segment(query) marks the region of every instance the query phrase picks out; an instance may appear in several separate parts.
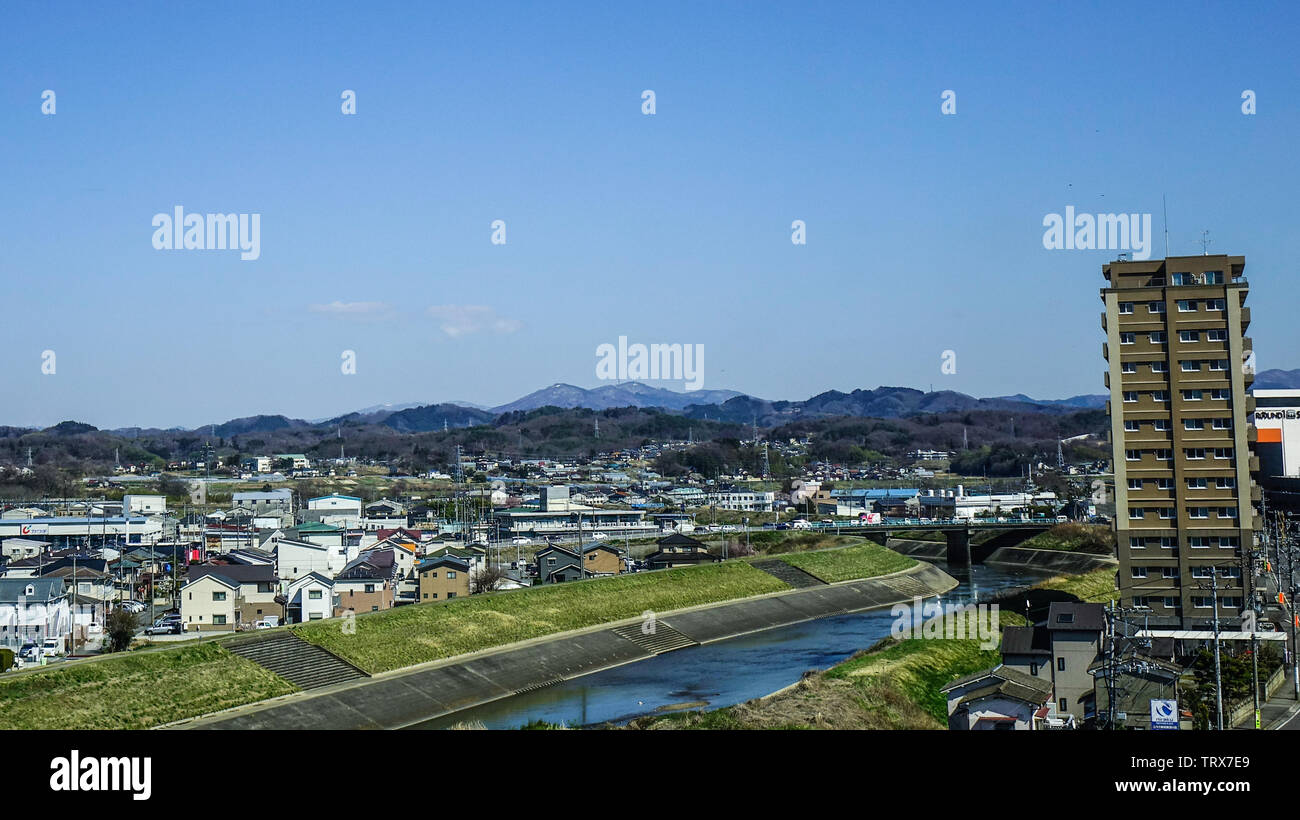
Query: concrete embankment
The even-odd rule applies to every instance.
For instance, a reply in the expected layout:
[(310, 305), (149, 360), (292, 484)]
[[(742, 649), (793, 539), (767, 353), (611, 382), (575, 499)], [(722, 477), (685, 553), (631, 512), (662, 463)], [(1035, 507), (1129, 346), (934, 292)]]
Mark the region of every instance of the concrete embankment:
[(652, 630), (640, 619), (613, 623), (387, 673), (361, 681), (313, 690), (174, 724), (166, 728), (240, 729), (371, 728), (395, 729), (411, 726), (468, 708), (608, 668), (647, 659), (678, 648), (720, 641), (746, 634), (820, 618), (872, 609), (947, 592), (959, 583), (934, 565), (923, 563), (904, 571), (876, 578), (813, 587), (655, 615)]
[(985, 560), (986, 564), (1020, 567), (1062, 574), (1083, 574), (1107, 567), (1117, 567), (1117, 561), (1111, 557), (1093, 554), (1052, 550), (1033, 549), (1021, 547), (1004, 547), (995, 551)]
[[(1082, 574), (1106, 567), (1117, 566), (1115, 559), (1108, 556), (1059, 550), (1024, 548), (1026, 547), (1000, 547), (982, 562), (986, 564), (1019, 567), (1060, 574)], [(887, 546), (894, 551), (919, 559), (941, 561), (946, 560), (946, 543), (911, 539), (889, 539)]]

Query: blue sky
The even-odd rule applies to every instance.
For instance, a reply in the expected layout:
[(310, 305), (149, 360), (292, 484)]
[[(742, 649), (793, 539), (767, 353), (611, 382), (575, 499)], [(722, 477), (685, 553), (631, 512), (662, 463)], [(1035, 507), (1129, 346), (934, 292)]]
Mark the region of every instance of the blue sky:
[[(1211, 251), (1246, 255), (1258, 367), (1297, 367), (1293, 254), (1300, 81), (1293, 56), (1298, 12), (1284, 4), (996, 4), (737, 3), (253, 4), (193, 6), (26, 3), (0, 7), (0, 273), (6, 298), (0, 328), (1, 424), (193, 425), (263, 412), (314, 418), (385, 402), (466, 400), (495, 405), (556, 381), (597, 387), (595, 348), (608, 341), (704, 344), (705, 386), (787, 399), (881, 384), (1043, 397), (1102, 392), (1100, 268), (1115, 252), (1044, 250), (1042, 218), (1072, 205), (1080, 212), (1153, 213), (1157, 257), (1163, 255), (1161, 196), (1167, 194), (1172, 254), (1199, 253), (1201, 230), (1210, 229)], [(261, 214), (261, 258), (242, 262), (237, 252), (154, 250), (152, 217), (179, 205), (190, 211)], [(357, 92), (356, 116), (340, 113), (342, 90)], [(807, 245), (790, 243), (792, 220), (806, 221)], [(940, 113), (943, 90), (957, 92), (956, 116)], [(1242, 90), (1256, 92), (1258, 114), (1241, 114)], [(957, 352), (957, 374), (940, 373), (942, 351)], [(356, 375), (341, 374), (341, 351), (356, 351)], [(490, 243), (494, 219), (507, 222), (507, 244)], [(656, 114), (641, 114), (643, 89), (656, 91)], [(56, 91), (56, 114), (41, 114), (43, 90)], [(43, 350), (56, 352), (56, 374), (41, 374)]]

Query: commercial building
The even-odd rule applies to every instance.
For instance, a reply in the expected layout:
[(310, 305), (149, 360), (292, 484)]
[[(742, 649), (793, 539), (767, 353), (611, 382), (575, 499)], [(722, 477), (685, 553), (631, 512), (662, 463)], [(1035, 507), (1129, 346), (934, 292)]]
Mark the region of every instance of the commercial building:
[(1210, 585), (1217, 574), (1219, 618), (1237, 617), (1250, 602), (1250, 560), (1257, 520), (1251, 503), (1261, 497), (1251, 478), (1259, 464), (1249, 450), (1255, 435), (1246, 418), (1256, 408), (1247, 391), (1254, 379), (1251, 341), (1243, 335), (1250, 324), (1243, 256), (1208, 255), (1145, 261), (1118, 261), (1102, 266), (1109, 286), (1102, 288), (1104, 345), (1115, 481), (1117, 543), (1121, 605), (1150, 607), (1152, 624), (1205, 628), (1213, 621), (1215, 607)]

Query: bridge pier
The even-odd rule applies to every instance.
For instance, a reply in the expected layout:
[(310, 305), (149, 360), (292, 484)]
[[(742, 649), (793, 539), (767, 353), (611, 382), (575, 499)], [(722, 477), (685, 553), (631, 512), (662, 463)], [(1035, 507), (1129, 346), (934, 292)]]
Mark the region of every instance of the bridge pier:
[(946, 530), (945, 535), (947, 542), (947, 561), (950, 566), (967, 566), (971, 563), (970, 540), (970, 529), (961, 529), (959, 530)]

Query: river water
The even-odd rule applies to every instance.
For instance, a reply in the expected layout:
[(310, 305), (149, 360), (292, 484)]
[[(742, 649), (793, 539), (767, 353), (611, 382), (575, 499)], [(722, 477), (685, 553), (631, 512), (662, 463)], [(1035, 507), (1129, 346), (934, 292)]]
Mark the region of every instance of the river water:
[[(895, 618), (884, 608), (772, 629), (703, 646), (690, 647), (574, 679), (525, 694), (516, 695), (416, 725), (416, 729), (444, 729), (458, 723), (479, 723), (491, 729), (511, 729), (536, 720), (576, 726), (626, 722), (642, 715), (679, 709), (716, 709), (765, 695), (797, 682), (806, 670), (823, 670), (888, 636)], [(962, 604), (994, 597), (999, 591), (1036, 582), (1048, 574), (1015, 568), (978, 565), (971, 568), (943, 568), (961, 584), (941, 597), (944, 603)]]

